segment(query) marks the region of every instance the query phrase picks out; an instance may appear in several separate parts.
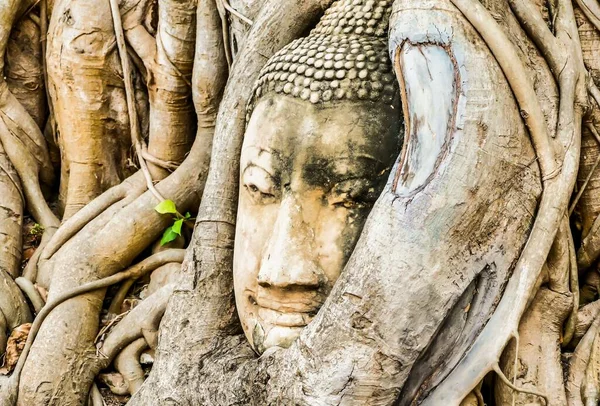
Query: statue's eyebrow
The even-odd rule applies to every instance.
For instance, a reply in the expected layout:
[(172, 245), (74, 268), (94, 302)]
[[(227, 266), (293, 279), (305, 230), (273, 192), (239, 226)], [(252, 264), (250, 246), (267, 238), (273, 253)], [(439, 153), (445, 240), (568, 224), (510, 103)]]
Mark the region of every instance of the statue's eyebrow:
[(362, 154), (353, 156), (329, 158), (320, 158), (308, 163), (304, 166), (302, 175), (306, 182), (314, 186), (324, 186), (328, 187), (336, 183), (351, 179), (355, 179), (362, 178), (375, 180), (385, 167), (384, 163), (370, 155)]
[(271, 149), (255, 146), (249, 146), (243, 149), (245, 150), (258, 150), (250, 152), (251, 156), (246, 159), (246, 163), (242, 170), (242, 174), (248, 169), (252, 167), (257, 167), (263, 170), (273, 177), (276, 177), (278, 171), (281, 165), (281, 161), (279, 152)]

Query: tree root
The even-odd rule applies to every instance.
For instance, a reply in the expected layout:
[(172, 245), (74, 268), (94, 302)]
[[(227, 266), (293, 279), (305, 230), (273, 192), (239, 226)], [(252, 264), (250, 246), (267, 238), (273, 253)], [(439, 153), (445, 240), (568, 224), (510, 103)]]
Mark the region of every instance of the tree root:
[[(53, 171), (45, 147), (45, 139), (29, 115), (8, 90), (6, 83), (0, 80), (0, 132), (0, 140), (10, 160), (13, 164), (21, 180), (28, 209), (32, 216), (47, 229), (58, 227), (59, 221), (47, 205), (40, 187), (40, 174)], [(49, 167), (44, 171), (42, 166), (46, 161)], [(33, 134), (37, 136), (32, 139), (28, 138)]]
[(547, 397), (542, 393), (535, 391), (517, 387), (511, 383), (508, 379), (497, 364), (492, 368), (494, 371), (504, 384), (514, 391), (520, 393), (533, 395), (539, 397), (543, 399), (546, 405), (549, 405)]
[(44, 306), (45, 302), (31, 281), (23, 277), (15, 278), (15, 281), (19, 287), (26, 295), (29, 299), (33, 306), (36, 313), (39, 313)]
[(90, 402), (91, 406), (106, 406), (106, 405), (102, 396), (96, 384), (94, 383), (93, 382), (92, 387), (90, 393)]
[(107, 373), (103, 373), (98, 376), (98, 380), (106, 385), (110, 390), (113, 394), (120, 395), (128, 395), (129, 393), (128, 387), (123, 378), (122, 375), (116, 372), (111, 372)]
[[(547, 404), (554, 405), (566, 405), (566, 398), (563, 382), (563, 374), (560, 362), (560, 341), (561, 331), (564, 321), (568, 316), (572, 307), (572, 295), (568, 292), (556, 292), (544, 286), (537, 293), (532, 303), (524, 314), (519, 326), (519, 339), (511, 341), (503, 353), (500, 363), (503, 372), (508, 376), (514, 377), (513, 385), (518, 385), (534, 392), (536, 396), (542, 392)], [(497, 381), (494, 392), (497, 405), (512, 404), (521, 406), (534, 403), (540, 400), (529, 396), (516, 395)]]
[(600, 371), (600, 338), (597, 334), (594, 339), (585, 371), (584, 379), (581, 385), (581, 394), (583, 402), (586, 406), (597, 405), (600, 397), (600, 379), (598, 374)]
[[(37, 316), (32, 325), (24, 348), (17, 364), (8, 382), (2, 388), (6, 393), (6, 397), (1, 399), (16, 399), (19, 382), (20, 377), (27, 358), (38, 333), (47, 316), (58, 306), (70, 299), (91, 292), (104, 289), (110, 286), (128, 279), (139, 277), (155, 269), (160, 264), (179, 260), (183, 260), (184, 250), (170, 250), (163, 251), (123, 271), (111, 276), (84, 284), (57, 296), (48, 301)], [(14, 403), (6, 403), (7, 406), (14, 404)], [(5, 404), (0, 402), (4, 406)]]
[(0, 308), (0, 358), (4, 356), (8, 339), (8, 335), (7, 333), (9, 329), (8, 326), (8, 322), (5, 317), (3, 312)]
[(13, 279), (19, 275), (22, 252), (22, 236), (23, 214), (24, 199), (22, 196), (21, 186), (18, 177), (0, 144), (0, 196), (2, 196), (2, 203), (0, 206), (0, 268), (7, 272)]
[(33, 119), (39, 128), (43, 129), (47, 118), (46, 100), (46, 94), (42, 63), (41, 29), (34, 13), (30, 12), (29, 14), (18, 20), (12, 30), (6, 53), (6, 61), (5, 76), (10, 91)]
[(587, 332), (594, 321), (600, 314), (600, 300), (597, 300), (582, 307), (578, 312), (577, 322), (575, 326), (573, 339), (579, 341)]
[(583, 406), (582, 393), (581, 389), (585, 378), (586, 369), (590, 355), (600, 327), (600, 319), (598, 316), (592, 324), (576, 348), (570, 361), (566, 385), (567, 403), (570, 406)]
[[(0, 313), (2, 313), (5, 325), (2, 333), (6, 334), (6, 330), (10, 331), (22, 324), (30, 322), (33, 319), (28, 305), (23, 296), (21, 291), (15, 282), (7, 272), (0, 268)], [(4, 354), (5, 344), (4, 346), (0, 346), (0, 356)]]
[[(48, 40), (46, 56), (48, 80), (47, 84), (58, 127), (60, 145), (62, 154), (60, 200), (64, 210), (63, 220), (67, 219), (106, 190), (120, 183), (134, 172), (130, 154), (131, 143), (129, 123), (122, 74), (119, 69), (109, 3), (77, 0), (60, 0), (55, 3), (48, 31)], [(70, 29), (66, 30), (60, 20), (65, 13), (69, 15)], [(65, 70), (63, 66), (69, 66), (69, 71)]]
[(125, 180), (121, 183), (111, 188), (88, 204), (64, 222), (41, 252), (40, 260), (47, 260), (53, 255), (71, 238), (85, 226), (114, 204), (120, 201), (125, 205), (129, 204), (138, 197), (146, 190), (146, 185), (142, 182), (142, 174), (138, 172)]
[(144, 148), (139, 125), (134, 92), (132, 73), (130, 66), (122, 25), (120, 13), (117, 0), (110, 0), (110, 5), (115, 35), (123, 72), (128, 113), (131, 132), (132, 144), (135, 149), (139, 164), (146, 180), (147, 187), (160, 203), (166, 199), (157, 190), (154, 186), (153, 180), (145, 160), (142, 153)]
[(135, 282), (135, 279), (130, 279), (123, 282), (113, 297), (107, 312), (108, 317), (113, 317), (121, 313), (121, 308), (126, 297), (129, 291)]
[[(544, 178), (544, 188), (537, 216), (527, 244), (522, 253), (500, 303), (494, 314), (477, 339), (470, 350), (448, 378), (438, 386), (426, 400), (423, 405), (437, 405), (449, 402), (458, 402), (494, 367), (511, 335), (517, 330), (519, 321), (533, 292), (537, 278), (546, 258), (560, 222), (567, 210), (568, 200), (574, 184), (579, 156), (581, 113), (573, 102), (569, 105), (570, 97), (576, 93), (573, 77), (578, 78), (580, 74), (580, 64), (570, 55), (566, 55), (567, 63), (561, 73), (566, 79), (560, 82), (569, 84), (572, 88), (559, 87), (561, 93), (557, 139), (567, 151), (561, 168), (555, 171), (553, 150), (548, 143), (539, 142), (532, 130), (532, 136), (540, 161), (551, 160), (545, 164), (540, 162)], [(507, 58), (507, 54), (513, 52), (514, 46), (505, 36), (487, 10), (482, 7), (479, 3), (467, 0), (453, 0), (453, 2), (480, 33), (492, 51), (507, 77), (522, 110), (529, 111), (522, 104), (524, 100), (515, 89), (516, 83), (511, 80), (517, 71), (514, 64), (506, 64), (509, 60), (520, 66), (521, 62), (518, 57)], [(528, 103), (538, 104), (533, 92)], [(522, 89), (532, 89), (530, 83)], [(523, 69), (523, 76), (517, 75), (522, 79), (526, 78)], [(542, 152), (543, 146), (550, 149)], [(551, 57), (558, 58), (559, 54)]]
[(128, 390), (131, 395), (137, 392), (145, 381), (145, 375), (139, 361), (141, 353), (148, 347), (148, 344), (144, 338), (139, 338), (127, 346), (115, 359), (114, 363), (117, 371), (122, 374), (128, 386)]
[(580, 301), (579, 290), (579, 272), (577, 267), (576, 250), (574, 244), (573, 237), (569, 228), (568, 235), (569, 248), (568, 252), (569, 258), (570, 292), (572, 293), (573, 297), (572, 311), (567, 320), (563, 334), (562, 347), (568, 346), (574, 337), (578, 321), (579, 299)]
[[(181, 268), (181, 262), (172, 262), (160, 266), (152, 272), (150, 285), (148, 285), (147, 294), (150, 295), (162, 287), (175, 282), (175, 279), (179, 277), (179, 272)], [(132, 278), (124, 282), (114, 296), (108, 309), (108, 315), (117, 315), (121, 312), (120, 310), (124, 300), (131, 287), (135, 283), (136, 279)], [(154, 276), (159, 273), (167, 273), (167, 275), (161, 275), (160, 281), (156, 281)], [(163, 269), (166, 272), (162, 272)]]
[[(99, 350), (101, 357), (95, 360), (91, 368), (96, 374), (101, 370), (107, 367), (118, 354), (125, 347), (137, 339), (144, 336), (144, 331), (156, 331), (164, 314), (168, 301), (175, 288), (175, 284), (169, 284), (159, 290), (155, 293), (151, 295), (132, 310), (118, 323), (114, 326), (106, 336)], [(155, 347), (152, 342), (148, 342), (151, 349)]]

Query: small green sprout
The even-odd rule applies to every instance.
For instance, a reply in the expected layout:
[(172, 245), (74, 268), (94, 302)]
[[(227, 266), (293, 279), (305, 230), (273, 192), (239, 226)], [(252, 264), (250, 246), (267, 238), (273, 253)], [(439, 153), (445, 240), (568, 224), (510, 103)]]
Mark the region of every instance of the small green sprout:
[(44, 231), (44, 227), (41, 224), (35, 223), (31, 229), (30, 228), (29, 234), (35, 236), (40, 236), (42, 235)]
[(186, 211), (185, 216), (179, 213), (174, 202), (168, 199), (162, 201), (155, 207), (155, 211), (161, 214), (173, 214), (174, 223), (165, 230), (162, 237), (160, 242), (161, 246), (162, 246), (174, 240), (179, 236), (181, 236), (182, 228), (185, 221), (193, 220), (190, 213)]

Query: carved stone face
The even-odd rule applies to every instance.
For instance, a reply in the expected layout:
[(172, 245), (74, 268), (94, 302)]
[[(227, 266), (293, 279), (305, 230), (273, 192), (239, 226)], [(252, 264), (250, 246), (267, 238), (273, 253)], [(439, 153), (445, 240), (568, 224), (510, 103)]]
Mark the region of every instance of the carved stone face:
[(234, 278), (237, 309), (246, 335), (255, 350), (260, 353), (272, 346), (287, 347), (297, 338), (303, 328), (310, 322), (324, 302), (353, 250), (367, 216), (384, 185), (401, 145), (401, 113), (398, 107), (381, 103), (340, 101), (328, 107), (318, 106), (288, 96), (274, 95), (262, 99), (256, 106), (247, 127), (241, 155), (240, 191), (234, 257)]

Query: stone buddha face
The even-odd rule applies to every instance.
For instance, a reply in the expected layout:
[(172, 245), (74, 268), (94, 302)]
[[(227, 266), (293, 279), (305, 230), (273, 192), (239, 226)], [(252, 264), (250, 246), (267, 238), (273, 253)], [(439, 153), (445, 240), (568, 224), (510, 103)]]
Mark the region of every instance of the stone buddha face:
[(262, 98), (255, 106), (247, 127), (241, 155), (240, 190), (234, 256), (234, 280), (237, 309), (246, 335), (255, 350), (260, 353), (273, 346), (288, 347), (313, 318), (326, 299), (352, 252), (369, 212), (382, 189), (401, 147), (401, 112), (398, 103), (366, 102), (344, 100), (318, 105), (284, 95), (273, 94)]

